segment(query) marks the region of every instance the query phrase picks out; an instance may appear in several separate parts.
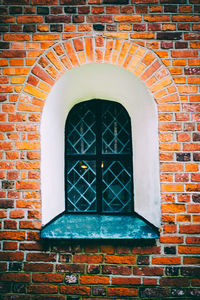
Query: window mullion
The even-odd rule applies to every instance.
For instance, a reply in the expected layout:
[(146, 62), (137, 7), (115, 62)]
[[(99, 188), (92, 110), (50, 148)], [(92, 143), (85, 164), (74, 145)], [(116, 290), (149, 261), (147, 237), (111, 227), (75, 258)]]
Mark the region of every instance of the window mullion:
[(102, 162), (102, 129), (101, 122), (102, 106), (99, 99), (98, 101), (97, 99), (95, 109), (96, 107), (96, 168), (97, 172), (96, 177), (96, 181), (97, 205), (97, 211), (99, 214), (102, 213), (102, 170), (101, 166)]

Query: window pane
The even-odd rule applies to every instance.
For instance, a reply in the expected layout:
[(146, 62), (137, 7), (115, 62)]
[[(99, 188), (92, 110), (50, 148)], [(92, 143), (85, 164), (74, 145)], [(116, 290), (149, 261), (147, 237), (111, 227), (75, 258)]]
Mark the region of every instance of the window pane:
[(67, 120), (67, 128), (66, 126), (67, 134), (67, 154), (95, 154), (96, 150), (96, 135), (95, 131), (96, 125), (96, 120), (94, 111), (91, 105), (82, 103), (75, 107), (77, 109), (72, 110)]
[(117, 212), (124, 213), (130, 213), (132, 210), (132, 196), (131, 189), (132, 191), (131, 182), (131, 161), (120, 161), (114, 160), (116, 161), (103, 161), (102, 165), (103, 175), (103, 179), (102, 202), (102, 211), (106, 213), (113, 213)]
[(102, 122), (102, 150), (103, 154), (123, 154), (131, 152), (131, 145), (130, 138), (131, 140), (130, 120), (128, 115), (126, 111), (122, 107), (122, 106), (117, 103), (107, 103), (103, 105)]
[(68, 212), (96, 212), (97, 208), (96, 197), (96, 161), (88, 161), (84, 160), (80, 161), (71, 160), (67, 162), (67, 208)]

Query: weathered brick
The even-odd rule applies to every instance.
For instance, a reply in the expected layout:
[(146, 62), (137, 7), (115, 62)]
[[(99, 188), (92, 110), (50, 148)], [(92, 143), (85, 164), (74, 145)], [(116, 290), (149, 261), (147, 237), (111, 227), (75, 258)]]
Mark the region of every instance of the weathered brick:
[(158, 298), (163, 297), (167, 297), (169, 294), (169, 290), (167, 288), (153, 287), (141, 287), (139, 293), (140, 291), (140, 296), (145, 298), (147, 297), (149, 298), (154, 297)]
[(122, 275), (130, 275), (131, 273), (131, 267), (127, 266), (119, 266), (107, 265), (103, 265), (102, 269), (102, 273), (105, 274)]
[(107, 263), (122, 264), (122, 263), (125, 264), (135, 264), (136, 260), (134, 256), (123, 256), (111, 255), (107, 255), (105, 258), (105, 262)]
[(199, 233), (200, 231), (200, 225), (194, 225), (190, 224), (192, 225), (180, 225), (179, 230), (180, 233), (190, 233), (188, 234)]
[(56, 260), (56, 255), (53, 253), (28, 253), (26, 259), (27, 257), (27, 261), (38, 261), (51, 262), (55, 262)]
[(98, 265), (88, 265), (87, 268), (87, 273), (90, 274), (99, 274), (100, 272), (100, 266)]
[(104, 276), (90, 275), (81, 275), (80, 278), (80, 284), (102, 284), (104, 285), (109, 284), (109, 278), (108, 276)]
[(134, 267), (133, 269), (133, 273), (134, 275), (143, 276), (162, 276), (163, 274), (163, 268), (161, 267)]
[(8, 281), (15, 282), (29, 282), (30, 280), (30, 274), (26, 273), (5, 273), (0, 275), (0, 279), (3, 281), (10, 282)]
[(60, 291), (63, 295), (64, 294), (70, 295), (68, 294), (77, 295), (84, 295), (89, 296), (90, 294), (90, 287), (80, 286), (62, 286), (60, 287)]
[(24, 258), (24, 253), (22, 252), (9, 252), (5, 251), (7, 252), (1, 252), (0, 255), (0, 259), (3, 261), (22, 261)]
[(113, 277), (112, 280), (112, 284), (115, 285), (136, 285), (141, 284), (141, 279), (136, 277)]
[(34, 273), (32, 276), (33, 283), (34, 282), (50, 282), (48, 283), (55, 282), (62, 282), (63, 280), (63, 275), (59, 274), (48, 274)]
[(42, 285), (29, 285), (28, 288), (28, 292), (32, 294), (47, 294), (51, 293), (53, 294), (57, 293), (58, 289), (58, 286), (54, 285), (50, 285), (50, 284), (48, 285), (44, 284)]
[(189, 281), (187, 280), (189, 279), (184, 278), (172, 277), (174, 278), (167, 277), (165, 278), (161, 278), (160, 283), (161, 286), (172, 286), (181, 287), (188, 286)]
[(103, 259), (102, 255), (91, 255), (79, 254), (75, 254), (73, 258), (73, 261), (76, 263), (101, 263)]
[(49, 263), (29, 263), (25, 262), (24, 267), (24, 271), (29, 272), (27, 271), (34, 272), (52, 272), (53, 270), (53, 264)]
[[(9, 281), (0, 285), (0, 293), (6, 293), (7, 298), (41, 299), (77, 300), (81, 297), (85, 300), (111, 298), (144, 298), (161, 299), (173, 297), (198, 298), (199, 270), (195, 265), (199, 264), (199, 206), (200, 200), (199, 153), (200, 131), (199, 78), (199, 11), (198, 0), (180, 0), (178, 4), (171, 0), (103, 0), (46, 0), (45, 5), (43, 0), (3, 0), (0, 8), (2, 40), (0, 44), (0, 64), (2, 71), (0, 78), (2, 110), (0, 116), (0, 150), (2, 187), (0, 205), (1, 230), (0, 234), (3, 257), (0, 267), (3, 280)], [(39, 129), (42, 110), (51, 88), (64, 71), (95, 60), (99, 63), (115, 63), (133, 71), (153, 93), (157, 103), (160, 146), (161, 195), (162, 215), (161, 237), (157, 243), (124, 243), (119, 242), (100, 243), (78, 242), (77, 250), (71, 245), (77, 242), (61, 243), (44, 243), (40, 240), (41, 216), (40, 169), (40, 142)], [(89, 34), (93, 31), (97, 33), (93, 40)], [(24, 87), (28, 96), (23, 96)], [(134, 43), (129, 42), (130, 38), (134, 39)], [(75, 281), (69, 281), (73, 277)]]
[(176, 265), (181, 263), (181, 258), (179, 257), (153, 257), (152, 260), (152, 264), (160, 265), (167, 264), (165, 265), (173, 264), (171, 265)]
[(82, 264), (58, 264), (56, 267), (56, 271), (58, 272), (73, 273), (84, 273), (84, 265)]
[(127, 288), (109, 287), (108, 290), (108, 296), (136, 296), (138, 294), (138, 290), (135, 288)]
[(176, 32), (161, 32), (157, 33), (157, 39), (160, 40), (181, 40), (182, 38), (182, 33)]

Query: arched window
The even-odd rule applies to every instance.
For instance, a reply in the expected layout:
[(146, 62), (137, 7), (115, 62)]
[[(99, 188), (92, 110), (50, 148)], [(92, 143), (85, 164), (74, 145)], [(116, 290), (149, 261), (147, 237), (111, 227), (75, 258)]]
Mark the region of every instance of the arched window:
[(92, 100), (79, 103), (73, 107), (68, 116), (65, 129), (65, 173), (66, 187), (65, 191), (66, 199), (66, 211), (69, 213), (87, 213), (110, 214), (131, 214), (133, 211), (133, 181), (132, 158), (131, 124), (129, 115), (122, 105), (114, 101), (96, 100)]
[[(157, 109), (154, 100), (148, 92), (146, 87), (129, 72), (121, 68), (107, 64), (88, 64), (75, 69), (63, 75), (53, 88), (48, 98), (43, 111), (41, 126), (41, 180), (42, 202), (42, 215), (43, 227), (41, 233), (41, 238), (56, 239), (154, 239), (159, 237), (158, 229), (160, 222), (160, 193)], [(112, 82), (106, 79), (113, 78)]]

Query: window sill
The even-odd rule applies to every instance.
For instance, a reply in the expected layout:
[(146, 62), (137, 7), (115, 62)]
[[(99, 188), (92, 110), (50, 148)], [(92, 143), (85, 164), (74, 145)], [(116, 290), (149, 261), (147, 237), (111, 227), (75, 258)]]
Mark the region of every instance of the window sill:
[(133, 216), (103, 215), (67, 214), (63, 213), (46, 225), (43, 228), (41, 232), (41, 238), (52, 239), (155, 239), (159, 238), (159, 233), (157, 228), (151, 225), (146, 221), (141, 218), (136, 214), (131, 215)]

